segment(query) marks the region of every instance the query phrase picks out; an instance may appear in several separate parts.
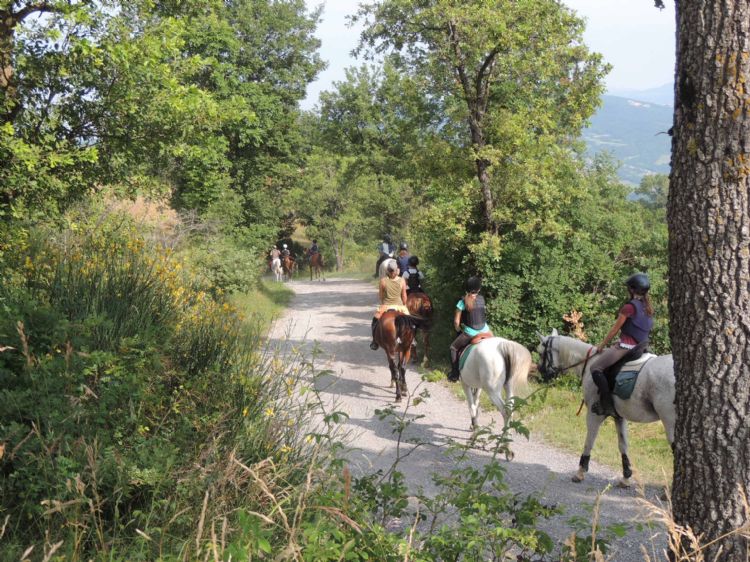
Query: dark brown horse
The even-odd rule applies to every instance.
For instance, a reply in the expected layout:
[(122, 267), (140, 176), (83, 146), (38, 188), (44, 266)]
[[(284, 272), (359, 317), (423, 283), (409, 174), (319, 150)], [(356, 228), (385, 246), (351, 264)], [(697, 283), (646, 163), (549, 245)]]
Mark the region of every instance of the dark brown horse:
[[(419, 327), (422, 332), (422, 339), (423, 355), (422, 366), (427, 367), (429, 362), (430, 342), (430, 334), (433, 312), (432, 302), (427, 294), (423, 292), (411, 292), (407, 298), (407, 304), (410, 314), (421, 319)], [(415, 363), (418, 361), (416, 349), (416, 332), (414, 342), (414, 355), (413, 359)]]
[(393, 310), (388, 310), (382, 314), (375, 329), (374, 336), (375, 342), (385, 351), (388, 361), (391, 377), (391, 387), (396, 386), (396, 402), (400, 402), (402, 395), (408, 392), (405, 377), (405, 369), (410, 357), (412, 343), (414, 339), (414, 331), (412, 325), (416, 319)]
[(294, 272), (296, 268), (296, 263), (294, 259), (290, 256), (284, 256), (282, 259), (282, 267), (284, 276), (286, 280), (291, 280)]
[[(323, 257), (321, 253), (316, 253), (309, 256), (310, 279), (312, 282), (313, 278), (314, 273), (316, 279), (320, 279), (322, 274), (323, 268)], [(325, 280), (324, 275), (322, 280)]]

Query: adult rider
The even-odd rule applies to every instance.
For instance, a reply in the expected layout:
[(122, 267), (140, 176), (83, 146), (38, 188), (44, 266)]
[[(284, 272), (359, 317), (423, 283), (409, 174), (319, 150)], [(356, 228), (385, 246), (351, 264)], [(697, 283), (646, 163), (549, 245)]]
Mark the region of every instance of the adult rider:
[(387, 259), (392, 258), (395, 252), (395, 248), (392, 242), (390, 235), (386, 234), (383, 238), (383, 240), (378, 246), (379, 257), (376, 263), (375, 272), (374, 277), (378, 277), (380, 264)]

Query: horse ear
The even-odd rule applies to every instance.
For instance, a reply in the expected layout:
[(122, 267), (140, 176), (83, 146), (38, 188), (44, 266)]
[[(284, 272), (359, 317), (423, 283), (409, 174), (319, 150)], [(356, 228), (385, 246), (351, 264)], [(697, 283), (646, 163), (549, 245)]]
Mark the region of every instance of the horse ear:
[(553, 336), (557, 336), (559, 335), (557, 330), (558, 329), (554, 328), (551, 335)]
[(539, 331), (537, 329), (536, 334), (542, 344), (544, 341), (545, 336)]

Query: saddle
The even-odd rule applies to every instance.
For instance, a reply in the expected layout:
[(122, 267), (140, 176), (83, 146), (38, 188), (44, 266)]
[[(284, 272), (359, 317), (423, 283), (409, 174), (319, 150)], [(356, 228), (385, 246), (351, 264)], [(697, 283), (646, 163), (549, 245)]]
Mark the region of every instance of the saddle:
[(459, 369), (462, 369), (471, 352), (475, 346), (483, 340), (495, 337), (491, 331), (486, 332), (474, 336), (467, 346), (462, 349), (459, 354)]
[(648, 340), (644, 340), (630, 350), (618, 361), (604, 371), (608, 383), (611, 391), (620, 398), (625, 399), (629, 398), (634, 388), (638, 374), (647, 361), (656, 356), (646, 352), (648, 345)]

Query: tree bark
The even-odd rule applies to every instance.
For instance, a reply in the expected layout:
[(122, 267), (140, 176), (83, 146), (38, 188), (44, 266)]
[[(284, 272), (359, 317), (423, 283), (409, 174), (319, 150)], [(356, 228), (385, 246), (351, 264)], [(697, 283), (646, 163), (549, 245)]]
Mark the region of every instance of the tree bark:
[(670, 320), (675, 369), (677, 417), (673, 489), (674, 520), (701, 536), (701, 545), (717, 540), (704, 553), (705, 559), (727, 562), (747, 562), (750, 542), (737, 534), (719, 538), (748, 522), (746, 498), (750, 490), (750, 304), (749, 297), (750, 263), (750, 0), (708, 0), (704, 2), (677, 0), (677, 58), (672, 172), (668, 200)]

